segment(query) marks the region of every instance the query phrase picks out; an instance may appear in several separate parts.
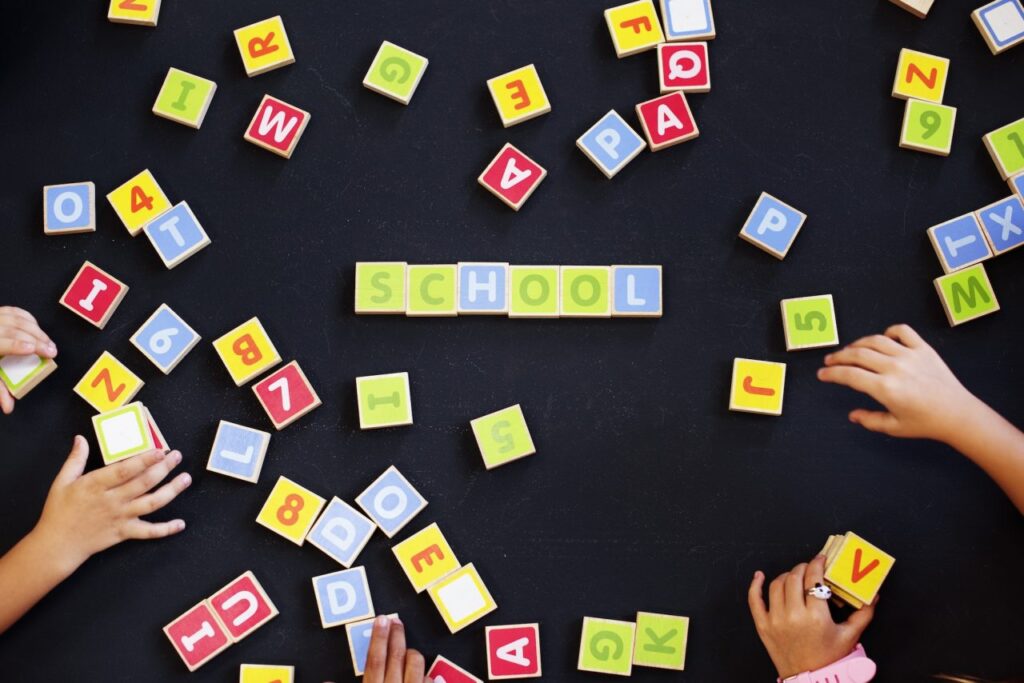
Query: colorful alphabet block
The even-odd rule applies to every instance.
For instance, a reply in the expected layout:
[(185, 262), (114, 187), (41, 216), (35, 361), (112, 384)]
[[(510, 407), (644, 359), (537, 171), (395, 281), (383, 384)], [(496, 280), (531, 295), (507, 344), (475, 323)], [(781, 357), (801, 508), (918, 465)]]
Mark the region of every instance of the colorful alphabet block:
[(144, 227), (144, 232), (166, 267), (172, 269), (210, 244), (211, 241), (187, 203), (183, 201), (167, 212), (158, 217)]
[(107, 18), (110, 22), (115, 23), (153, 27), (157, 26), (161, 4), (161, 0), (110, 0)]
[(307, 378), (296, 361), (292, 361), (253, 385), (252, 389), (276, 429), (281, 430), (323, 404)]
[(169, 447), (167, 442), (158, 426), (156, 424), (148, 408), (143, 407), (144, 412), (146, 419), (147, 425), (153, 440), (153, 448), (160, 450), (167, 450)]
[(387, 41), (383, 41), (363, 81), (364, 87), (405, 105), (409, 104), (430, 62), (427, 58)]
[(739, 234), (740, 238), (761, 249), (781, 260), (785, 258), (808, 216), (765, 192), (762, 192)]
[(265, 95), (258, 108), (243, 137), (247, 141), (287, 159), (291, 157), (312, 116), (307, 112), (268, 95)]
[(561, 266), (560, 271), (560, 317), (573, 318), (611, 318), (611, 268), (606, 266)]
[(108, 273), (88, 261), (86, 261), (76, 274), (71, 283), (60, 299), (60, 304), (99, 329), (103, 329), (127, 293), (129, 287)]
[(223, 362), (236, 386), (241, 386), (266, 370), (276, 365), (281, 361), (281, 357), (258, 318), (254, 317), (225, 334), (213, 342), (214, 348)]
[(902, 48), (900, 53), (892, 90), (892, 96), (901, 99), (915, 99), (938, 103), (942, 103), (950, 66), (949, 59), (906, 48)]
[(257, 483), (269, 445), (271, 434), (263, 431), (220, 420), (207, 464), (207, 470), (252, 483)]
[(108, 194), (106, 198), (132, 237), (136, 236), (145, 225), (171, 208), (171, 203), (149, 169), (145, 169)]
[(509, 318), (558, 318), (560, 309), (560, 266), (529, 266), (511, 265), (509, 271), (510, 309), (509, 307)]
[(1009, 184), (1011, 189), (1020, 201), (1024, 203), (1024, 172), (1016, 174), (1008, 179)]
[(287, 665), (240, 664), (239, 683), (294, 683), (295, 677), (295, 667)]
[(295, 63), (294, 53), (284, 26), (282, 17), (278, 15), (235, 30), (233, 33), (247, 76), (252, 77)]
[(733, 411), (754, 413), (777, 416), (782, 415), (786, 368), (786, 364), (774, 362), (737, 358), (734, 360), (729, 409)]
[(822, 295), (787, 299), (781, 300), (781, 310), (787, 351), (803, 350), (835, 346), (840, 343), (832, 294)]
[[(364, 674), (369, 647), (372, 636), (375, 617), (363, 620), (347, 623), (345, 627), (354, 674), (359, 677)], [(387, 617), (393, 621), (398, 619), (398, 614), (391, 614)]]
[(61, 235), (94, 232), (96, 228), (95, 211), (95, 186), (92, 181), (43, 186), (43, 197), (44, 235)]
[(534, 454), (536, 450), (522, 411), (521, 406), (518, 404), (473, 420), (470, 424), (485, 465), (488, 470)]
[(411, 265), (407, 267), (408, 297), (406, 315), (410, 317), (453, 317), (457, 315), (458, 299), (458, 280), (457, 265)]
[(452, 662), (443, 656), (438, 655), (427, 672), (427, 678), (438, 683), (443, 680), (446, 683), (483, 683), (482, 679), (478, 678)]
[(851, 595), (863, 604), (869, 604), (873, 602), (881, 586), (895, 563), (895, 559), (891, 556), (852, 532), (847, 533), (826, 568), (824, 576), (826, 582), (839, 588)]
[(973, 266), (937, 278), (934, 282), (950, 326), (955, 326), (998, 311), (999, 305), (983, 264), (979, 263)]
[(924, 152), (947, 157), (951, 150), (957, 109), (953, 107), (914, 99), (907, 99), (899, 144), (901, 148)]
[(131, 343), (164, 374), (169, 374), (198, 343), (201, 339), (200, 335), (166, 304), (162, 304), (130, 339)]
[(23, 398), (34, 388), (57, 369), (57, 364), (52, 359), (30, 354), (28, 355), (16, 355), (0, 356), (0, 379), (14, 398), (19, 400)]
[(612, 288), (612, 317), (641, 318), (660, 318), (663, 314), (662, 266), (654, 265), (622, 266), (611, 266)]
[(577, 146), (601, 171), (607, 178), (611, 179), (646, 148), (647, 142), (613, 109), (604, 116), (581, 136), (576, 142)]
[(362, 566), (313, 577), (312, 582), (322, 625), (326, 629), (369, 618), (374, 616), (374, 609), (365, 570)]
[(716, 37), (716, 32), (713, 14), (710, 0), (660, 0), (662, 14), (664, 21), (664, 30), (667, 41), (688, 41), (711, 40)]
[(432, 584), (461, 566), (449, 544), (437, 524), (433, 523), (393, 547), (393, 552), (401, 567), (417, 593), (421, 593)]
[(300, 546), (302, 545), (309, 531), (326, 501), (321, 497), (282, 475), (275, 484), (263, 507), (257, 517), (256, 522)]
[(428, 587), (428, 593), (449, 629), (454, 634), (497, 609), (497, 605), (474, 566), (471, 562)]
[(635, 623), (589, 617), (584, 617), (580, 649), (577, 668), (581, 671), (626, 676), (631, 676), (636, 626)]
[(357, 262), (355, 282), (355, 314), (405, 314), (407, 307), (407, 262)]
[(995, 0), (975, 10), (971, 15), (973, 20), (993, 55), (999, 54), (1024, 42), (1024, 7), (1020, 0)]
[(889, 0), (894, 4), (911, 13), (919, 18), (925, 19), (935, 0)]
[(208, 599), (209, 605), (233, 642), (235, 644), (279, 614), (278, 610), (252, 572), (246, 571)]
[(510, 143), (506, 143), (478, 178), (478, 183), (514, 210), (518, 211), (537, 188), (547, 174), (546, 170)]
[(991, 258), (992, 254), (989, 244), (983, 234), (978, 218), (973, 213), (961, 216), (928, 229), (927, 234), (945, 273), (950, 273)]
[(506, 128), (550, 112), (551, 106), (534, 63), (525, 66), (487, 80), (486, 84), (496, 107), (503, 125)]
[(190, 672), (194, 671), (231, 645), (232, 641), (210, 607), (207, 601), (203, 601), (183, 614), (162, 629)]
[(700, 136), (699, 132), (684, 93), (680, 91), (676, 91), (636, 105), (636, 111), (652, 153)]
[(994, 255), (998, 255), (1016, 248), (1024, 244), (1024, 205), (1020, 196), (1012, 195), (1005, 199), (978, 210), (975, 215), (982, 227), (986, 239)]
[(357, 401), (361, 430), (374, 429), (399, 426), (405, 426), (413, 424), (409, 376), (407, 372), (388, 374), (356, 378)]
[(73, 390), (99, 413), (111, 411), (130, 402), (145, 383), (128, 368), (108, 352), (104, 351), (75, 386)]
[(638, 612), (636, 619), (636, 635), (633, 653), (633, 665), (647, 667), (683, 671), (685, 667), (685, 660), (689, 626), (689, 617), (643, 612)]
[(360, 508), (367, 514), (388, 538), (392, 538), (402, 530), (407, 524), (427, 506), (427, 501), (395, 467), (391, 466), (383, 473), (355, 499)]
[(637, 0), (632, 2), (605, 10), (604, 15), (617, 56), (621, 58), (651, 49), (666, 40), (652, 0)]
[(1019, 173), (1024, 172), (1024, 117), (1014, 122), (1006, 125), (983, 136), (984, 143), (1004, 180)]
[(707, 42), (696, 42), (692, 43), (664, 43), (658, 46), (658, 60), (660, 92), (664, 94), (675, 91), (705, 93), (710, 91), (711, 83), (708, 46)]
[(199, 129), (204, 120), (218, 85), (212, 81), (175, 68), (170, 68), (151, 111), (156, 115), (195, 129)]
[(508, 277), (509, 263), (482, 263), (460, 262), (458, 266), (458, 302), (457, 311), (458, 315), (507, 315), (509, 308)]
[(153, 449), (155, 445), (153, 434), (149, 427), (146, 410), (141, 402), (135, 402), (116, 409), (94, 416), (92, 420), (103, 462), (108, 465)]
[(489, 680), (521, 679), (542, 677), (542, 672), (539, 630), (539, 623), (485, 627), (485, 636)]
[(307, 535), (306, 540), (346, 568), (351, 567), (372, 536), (376, 526), (371, 520), (335, 496), (328, 504), (323, 513)]

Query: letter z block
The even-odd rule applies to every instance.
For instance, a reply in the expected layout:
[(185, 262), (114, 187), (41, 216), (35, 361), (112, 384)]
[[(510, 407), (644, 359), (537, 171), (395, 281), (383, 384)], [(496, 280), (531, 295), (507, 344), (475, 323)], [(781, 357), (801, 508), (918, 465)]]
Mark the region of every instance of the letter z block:
[(150, 27), (156, 27), (161, 6), (161, 0), (110, 0), (108, 12), (108, 20), (113, 23), (117, 23)]
[(765, 192), (762, 192), (739, 234), (740, 238), (781, 260), (785, 258), (808, 216)]
[(139, 401), (114, 410), (94, 416), (92, 419), (104, 465), (109, 465), (121, 460), (143, 453), (156, 447), (154, 433), (151, 429), (146, 409)]
[(521, 208), (537, 188), (547, 174), (546, 170), (510, 143), (506, 143), (478, 178), (478, 183), (515, 211)]
[(864, 604), (869, 604), (873, 602), (882, 584), (891, 570), (895, 562), (894, 558), (852, 532), (848, 532), (825, 571), (824, 577), (826, 581), (848, 593)]
[(734, 360), (729, 409), (733, 411), (779, 416), (782, 412), (785, 382), (786, 364), (773, 362), (737, 358)]
[(61, 304), (99, 329), (103, 329), (127, 293), (129, 287), (111, 275), (86, 260), (75, 276), (71, 283), (60, 299)]
[(95, 186), (93, 182), (83, 182), (44, 186), (43, 195), (44, 235), (61, 235), (94, 232), (96, 228), (95, 211)]
[(812, 349), (839, 345), (839, 337), (832, 294), (823, 295), (786, 299), (781, 301), (781, 307), (787, 351)]
[(407, 262), (357, 262), (355, 282), (355, 314), (406, 314), (408, 301), (407, 290)]
[(999, 305), (983, 264), (979, 263), (968, 268), (937, 278), (934, 283), (949, 322), (950, 326), (956, 326), (998, 311)]
[(356, 386), (360, 428), (364, 430), (409, 425), (413, 424), (412, 408), (408, 372), (397, 373), (356, 378)]
[(235, 644), (279, 614), (277, 609), (259, 582), (251, 571), (246, 571), (208, 599), (208, 603), (225, 630)]
[(57, 369), (57, 364), (51, 359), (30, 354), (28, 355), (16, 355), (0, 356), (0, 380), (15, 399), (22, 399), (34, 388), (53, 372)]
[(278, 364), (282, 359), (259, 320), (254, 317), (214, 341), (213, 345), (236, 385), (241, 386), (266, 370)]
[(542, 678), (541, 652), (540, 648), (539, 623), (485, 627), (485, 634), (489, 680), (500, 680), (534, 678)]
[(174, 68), (170, 68), (152, 109), (155, 115), (195, 129), (200, 128), (211, 103), (217, 87), (215, 82)]
[(483, 683), (482, 679), (478, 678), (439, 654), (430, 667), (427, 673), (427, 677), (433, 681), (439, 681), (443, 679), (446, 683)]
[(232, 641), (211, 609), (207, 601), (203, 601), (164, 627), (163, 631), (190, 672), (194, 671), (231, 645)]
[(409, 104), (429, 63), (429, 59), (387, 41), (383, 41), (370, 67), (363, 80), (364, 87), (405, 105)]
[(402, 530), (407, 524), (427, 506), (427, 501), (395, 467), (391, 466), (355, 499), (360, 508), (367, 514), (388, 538), (392, 538)]
[(1020, 0), (996, 0), (985, 5), (972, 12), (972, 18), (993, 55), (999, 54), (1024, 42), (1024, 7)]
[(277, 665), (240, 664), (240, 683), (294, 683), (295, 671), (295, 666)]
[(132, 237), (136, 236), (145, 225), (171, 208), (171, 203), (150, 171), (145, 169), (108, 194), (106, 198)]
[(957, 110), (953, 107), (909, 98), (906, 104), (899, 145), (902, 148), (943, 156), (948, 156), (951, 150)]
[(374, 616), (374, 609), (364, 567), (358, 567), (313, 577), (312, 582), (322, 625), (326, 629), (366, 619)]
[(129, 403), (144, 385), (143, 381), (110, 353), (105, 351), (93, 364), (78, 383), (73, 390), (100, 414), (110, 411)]
[(396, 558), (417, 593), (421, 593), (432, 584), (461, 566), (454, 553), (437, 524), (433, 523), (392, 548)]
[(664, 22), (664, 32), (668, 41), (689, 41), (710, 40), (716, 38), (716, 32), (712, 8), (710, 0), (660, 0), (661, 9)]
[(309, 531), (326, 501), (321, 497), (281, 475), (276, 483), (257, 517), (256, 522), (300, 546), (302, 545)]
[(233, 32), (247, 76), (252, 77), (295, 63), (295, 57), (283, 23), (282, 17), (278, 15), (235, 30)]
[(991, 258), (992, 252), (975, 214), (967, 214), (927, 229), (927, 235), (946, 274), (962, 269)]
[(244, 139), (262, 148), (287, 159), (291, 157), (312, 115), (307, 112), (268, 95), (265, 95), (258, 108), (244, 135)]
[(454, 634), (497, 609), (497, 605), (481, 578), (474, 565), (470, 563), (431, 585), (427, 591), (452, 634)]
[(584, 617), (579, 655), (577, 668), (581, 671), (626, 676), (631, 676), (636, 625), (635, 623), (589, 617)]
[[(975, 215), (980, 223), (986, 239), (994, 255), (998, 255), (1019, 247), (1024, 243), (1024, 204), (1019, 196), (1013, 195), (1007, 198), (976, 211)], [(1024, 181), (1024, 174), (1020, 177)]]
[(653, 0), (639, 0), (605, 10), (604, 15), (617, 56), (621, 58), (639, 53), (654, 48), (665, 40)]
[(1016, 121), (991, 132), (983, 136), (984, 143), (1004, 180), (1024, 171), (1024, 117)]
[(252, 389), (276, 429), (281, 430), (323, 404), (296, 361), (292, 361), (253, 385)]
[(592, 161), (607, 178), (611, 179), (647, 147), (647, 143), (615, 110), (611, 110), (579, 138), (576, 143), (585, 156)]
[(372, 536), (376, 526), (371, 520), (337, 497), (333, 497), (321, 516), (307, 535), (306, 540), (346, 568), (350, 568)]
[(949, 59), (909, 49), (904, 47), (900, 53), (891, 95), (900, 99), (915, 99), (938, 103), (942, 103), (950, 66)]
[(207, 464), (207, 470), (252, 483), (257, 484), (271, 437), (270, 433), (221, 420), (219, 424)]
[(485, 467), (489, 470), (516, 460), (535, 454), (536, 450), (523, 414), (518, 404), (471, 421), (470, 425), (484, 461)]
[(688, 617), (642, 612), (638, 612), (636, 623), (636, 639), (633, 654), (633, 665), (638, 666), (683, 671), (685, 667), (685, 659), (688, 636), (689, 621)]
[(652, 152), (685, 142), (699, 136), (699, 130), (696, 124), (684, 93), (679, 90), (636, 105), (636, 111)]
[(486, 83), (504, 127), (506, 128), (550, 112), (551, 106), (534, 63), (490, 79)]

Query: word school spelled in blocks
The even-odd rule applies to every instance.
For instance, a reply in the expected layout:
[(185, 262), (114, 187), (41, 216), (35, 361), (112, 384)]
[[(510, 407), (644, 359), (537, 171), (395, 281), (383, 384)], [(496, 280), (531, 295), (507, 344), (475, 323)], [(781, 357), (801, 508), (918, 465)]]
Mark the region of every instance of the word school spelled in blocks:
[(204, 600), (164, 627), (163, 631), (190, 672), (194, 671), (231, 645), (232, 641), (210, 607), (208, 602)]
[(976, 211), (975, 214), (982, 227), (986, 239), (994, 255), (998, 255), (1019, 247), (1024, 243), (1024, 205), (1020, 196), (1014, 195)]
[(972, 12), (972, 18), (993, 55), (999, 54), (1024, 42), (1024, 7), (1020, 0), (997, 0), (983, 6)]
[(76, 274), (71, 283), (60, 299), (61, 304), (99, 329), (103, 329), (127, 293), (129, 287), (105, 271), (86, 261)]
[(387, 41), (383, 41), (363, 80), (364, 87), (405, 105), (409, 104), (430, 62), (427, 58)]
[(265, 94), (243, 137), (245, 140), (287, 159), (291, 157), (312, 115), (305, 111)]
[(136, 236), (150, 221), (171, 209), (171, 203), (151, 172), (145, 169), (109, 193), (106, 198), (132, 237)]
[(833, 298), (831, 294), (787, 299), (781, 301), (781, 307), (787, 351), (821, 348), (839, 345), (839, 338)]
[(808, 216), (765, 192), (762, 192), (739, 234), (740, 238), (781, 260), (785, 258)]
[(247, 571), (210, 597), (208, 603), (224, 628), (232, 642), (237, 643), (278, 615), (278, 610), (252, 572)]
[(979, 263), (968, 268), (956, 271), (936, 279), (934, 283), (950, 325), (955, 326), (998, 311), (999, 305), (983, 264)]
[(894, 558), (862, 538), (852, 532), (847, 532), (836, 548), (827, 553), (827, 564), (824, 577), (829, 584), (840, 589), (865, 605), (873, 602), (895, 562)]
[(621, 58), (651, 49), (666, 40), (652, 0), (638, 0), (605, 10), (604, 15), (617, 56)]
[(539, 623), (485, 627), (485, 638), (489, 680), (499, 680), (533, 678), (542, 678), (542, 671), (539, 628)]
[(362, 566), (313, 577), (312, 584), (323, 628), (330, 628), (369, 618), (374, 616), (374, 609), (365, 570)]
[(295, 678), (295, 666), (286, 665), (241, 664), (239, 672), (239, 683), (294, 683)]
[(281, 430), (323, 404), (296, 361), (292, 361), (253, 385), (252, 389), (276, 429)]
[(652, 152), (685, 142), (700, 135), (684, 93), (677, 91), (636, 105), (636, 111)]
[[(354, 674), (360, 676), (364, 675), (368, 655), (370, 642), (372, 638), (375, 617), (346, 624), (345, 628)], [(398, 614), (388, 614), (388, 618), (393, 621), (398, 621)]]
[(536, 189), (547, 174), (546, 170), (510, 143), (506, 143), (478, 178), (478, 183), (515, 211), (519, 210)]
[(945, 273), (950, 273), (967, 267), (988, 259), (993, 255), (988, 243), (982, 232), (981, 226), (975, 214), (966, 214), (959, 217), (929, 228), (927, 234)]
[(151, 111), (156, 115), (196, 129), (200, 128), (214, 96), (217, 85), (212, 81), (175, 68), (170, 68)]
[(633, 654), (633, 665), (639, 666), (680, 671), (684, 670), (689, 628), (689, 617), (643, 612), (638, 612), (636, 619), (636, 636)]
[(24, 356), (0, 356), (0, 380), (15, 399), (22, 399), (57, 369), (57, 365), (52, 358), (45, 358), (31, 353)]
[(786, 364), (774, 362), (736, 358), (734, 360), (729, 408), (732, 411), (753, 413), (778, 416), (782, 414), (786, 368)]
[(441, 655), (438, 655), (427, 672), (427, 677), (433, 681), (438, 682), (442, 680), (446, 683), (483, 683), (482, 679), (478, 678)]
[(148, 413), (141, 402), (135, 402), (116, 409), (94, 416), (92, 420), (104, 466), (109, 465), (121, 460), (143, 453), (156, 447), (154, 433), (150, 428)]
[(940, 156), (948, 156), (951, 150), (957, 109), (950, 106), (914, 99), (907, 99), (899, 144), (901, 148), (934, 154)]
[(170, 373), (197, 344), (201, 339), (200, 335), (166, 304), (162, 304), (130, 339), (131, 343), (165, 375)]
[(432, 584), (428, 589), (428, 593), (438, 610), (450, 631), (454, 634), (497, 609), (497, 605), (480, 576), (474, 565), (470, 563)]
[(307, 535), (306, 540), (346, 568), (351, 567), (372, 536), (377, 527), (371, 520), (337, 497), (333, 497), (313, 527)]
[(904, 47), (900, 53), (892, 90), (892, 97), (903, 99), (917, 99), (937, 103), (942, 103), (950, 65), (949, 59), (909, 49)]
[(157, 26), (161, 4), (161, 0), (110, 0), (107, 18), (110, 22), (151, 27)]
[(611, 267), (612, 287), (612, 318), (660, 318), (663, 314), (662, 287), (662, 266), (627, 266), (617, 265)]
[(396, 467), (391, 466), (383, 473), (355, 499), (357, 504), (388, 538), (392, 538), (402, 530), (407, 524), (428, 505), (426, 500), (399, 471)]
[(104, 351), (75, 386), (73, 391), (82, 398), (99, 413), (111, 411), (130, 402), (145, 383), (127, 367), (108, 352)]
[(44, 235), (58, 235), (94, 232), (96, 228), (95, 211), (95, 186), (92, 181), (43, 186), (43, 195)]
[(275, 484), (263, 507), (257, 517), (256, 522), (300, 546), (302, 545), (309, 531), (326, 502), (323, 498), (285, 477), (281, 476)]
[(182, 201), (170, 210), (153, 220), (144, 227), (144, 232), (167, 269), (173, 268), (211, 244), (211, 240), (186, 202)]
[(272, 434), (222, 420), (220, 420), (207, 464), (207, 470), (252, 483), (257, 484)]
[(584, 617), (579, 655), (577, 667), (580, 671), (626, 676), (632, 675), (633, 656), (636, 627), (635, 623), (589, 617)]
[(235, 30), (233, 33), (247, 76), (252, 77), (295, 63), (295, 57), (285, 29), (282, 17), (278, 15)]
[(485, 467), (489, 470), (516, 460), (535, 454), (536, 450), (522, 411), (519, 404), (470, 421), (471, 428), (484, 461)]
[(576, 142), (577, 146), (601, 171), (607, 178), (611, 179), (642, 152), (647, 146), (646, 142), (615, 110), (611, 110), (580, 137)]
[(449, 544), (437, 524), (433, 523), (391, 548), (401, 567), (417, 593), (421, 593), (432, 584), (461, 566)]
[(664, 30), (667, 41), (687, 41), (710, 40), (716, 38), (716, 32), (712, 8), (710, 0), (660, 0), (661, 11), (664, 21)]
[(550, 112), (551, 106), (534, 63), (525, 66), (487, 80), (486, 84), (496, 107), (503, 125), (506, 128)]
[(408, 264), (404, 262), (357, 262), (355, 268), (355, 304), (354, 309), (356, 314), (405, 314), (408, 307), (407, 269)]
[(409, 376), (406, 372), (356, 378), (357, 403), (361, 429), (366, 430), (409, 425), (413, 424)]
[(213, 345), (236, 385), (241, 386), (266, 370), (278, 364), (282, 359), (259, 320), (254, 317), (225, 334), (213, 342)]
[(674, 91), (705, 93), (710, 91), (711, 87), (708, 47), (706, 42), (694, 43), (666, 43), (658, 46), (659, 88), (662, 94)]
[(1024, 117), (985, 135), (983, 141), (1004, 180), (1012, 176), (1024, 171)]

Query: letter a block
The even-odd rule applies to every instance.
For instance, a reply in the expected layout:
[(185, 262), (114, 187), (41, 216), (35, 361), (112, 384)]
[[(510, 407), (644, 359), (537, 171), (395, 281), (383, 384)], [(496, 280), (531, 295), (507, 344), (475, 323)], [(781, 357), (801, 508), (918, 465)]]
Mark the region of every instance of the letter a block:
[(163, 303), (130, 339), (131, 343), (164, 374), (169, 374), (202, 338), (168, 306)]
[(217, 87), (215, 82), (174, 68), (170, 68), (151, 111), (156, 115), (195, 129), (200, 129)]
[(330, 628), (369, 618), (374, 616), (374, 609), (364, 567), (356, 567), (332, 573), (313, 577), (312, 582), (323, 629)]
[(930, 241), (936, 252), (945, 273), (950, 273), (991, 258), (992, 254), (989, 244), (983, 234), (978, 220), (974, 214), (967, 214), (927, 229), (927, 233)]
[(132, 237), (136, 236), (145, 225), (171, 208), (171, 203), (149, 170), (145, 169), (108, 194), (106, 198)]
[(295, 63), (295, 57), (283, 23), (282, 17), (278, 15), (238, 29), (233, 32), (247, 76), (252, 77)]
[(417, 593), (421, 593), (432, 584), (461, 566), (450, 546), (436, 523), (433, 523), (392, 548), (396, 558)]
[(144, 227), (144, 232), (167, 269), (172, 269), (212, 243), (209, 237), (187, 203), (183, 201), (167, 212), (158, 217)]
[(95, 213), (95, 185), (92, 181), (44, 186), (43, 194), (44, 235), (61, 235), (94, 232), (96, 228)]
[(452, 634), (454, 634), (497, 609), (497, 605), (482, 580), (474, 565), (470, 563), (431, 585), (427, 591)]
[(754, 413), (777, 416), (781, 415), (784, 395), (786, 365), (782, 363), (736, 358), (734, 361), (729, 409), (733, 411)]
[(399, 426), (405, 426), (413, 424), (412, 408), (408, 372), (356, 378), (357, 401), (361, 429), (365, 430)]
[(763, 191), (740, 232), (739, 237), (781, 260), (785, 258), (806, 220), (806, 215)]
[(255, 384), (252, 388), (257, 398), (277, 430), (281, 430), (321, 405), (321, 401), (296, 361), (292, 361)]
[(677, 91), (636, 105), (636, 111), (652, 152), (660, 150), (699, 137), (699, 132), (684, 93)]
[(983, 141), (1004, 180), (1012, 176), (1024, 171), (1024, 117), (1014, 122), (1002, 127), (983, 136)]
[(649, 318), (659, 318), (663, 316), (662, 266), (644, 266), (613, 266), (611, 270), (612, 274), (612, 317)]
[(252, 483), (257, 484), (271, 437), (269, 433), (222, 420), (219, 424), (207, 464), (207, 470)]
[(787, 351), (812, 349), (839, 345), (839, 339), (833, 298), (831, 294), (787, 299), (781, 301), (781, 307)]
[(591, 672), (625, 676), (631, 676), (634, 644), (636, 627), (635, 623), (589, 617), (584, 617), (578, 665), (578, 670)]
[(429, 63), (428, 59), (387, 41), (383, 41), (363, 81), (364, 87), (405, 105), (409, 104)]
[(508, 263), (464, 263), (458, 263), (458, 303), (457, 314), (462, 315), (507, 315), (509, 310), (508, 291)]
[(852, 532), (848, 532), (837, 550), (829, 554), (830, 559), (824, 575), (826, 582), (837, 587), (865, 605), (873, 602), (881, 586), (895, 563), (894, 558)]
[(975, 10), (971, 15), (974, 22), (980, 31), (992, 54), (998, 54), (1024, 42), (1024, 7), (1020, 0), (995, 0)]
[(942, 103), (950, 65), (949, 59), (909, 49), (904, 47), (900, 53), (891, 95), (900, 99), (915, 99), (938, 103)]
[(689, 618), (685, 617), (643, 612), (638, 612), (636, 624), (636, 640), (633, 653), (633, 665), (681, 671), (685, 669), (685, 659), (688, 636)]
[(194, 671), (231, 645), (231, 640), (207, 603), (203, 601), (163, 628), (164, 632), (190, 672)]
[(560, 309), (560, 266), (525, 266), (511, 265), (509, 271), (510, 305), (509, 318), (558, 318)]
[(16, 355), (0, 356), (0, 380), (15, 399), (22, 399), (34, 388), (53, 372), (57, 369), (57, 364), (51, 359), (30, 354), (28, 355)]
[(347, 569), (351, 567), (372, 536), (376, 526), (372, 521), (339, 498), (334, 496), (305, 539)]
[(529, 65), (490, 79), (486, 83), (504, 127), (506, 128), (550, 112), (551, 106), (534, 64)]
[(427, 501), (395, 467), (391, 466), (356, 498), (356, 502), (389, 539), (398, 533), (417, 515), (428, 505)]
[(257, 523), (301, 546), (326, 501), (321, 497), (281, 475), (276, 483), (256, 520)]
[[(982, 228), (986, 239), (994, 255), (998, 255), (1019, 247), (1024, 243), (1024, 205), (1020, 196), (1014, 195), (974, 212)], [(1024, 182), (1024, 174), (1019, 178)]]
[(154, 432), (150, 427), (148, 412), (139, 401), (114, 410), (94, 416), (92, 420), (104, 465), (109, 465), (121, 460), (143, 453), (156, 447)]
[(407, 262), (357, 262), (355, 284), (355, 314), (406, 314), (408, 300), (406, 282)]
[(258, 108), (244, 135), (244, 139), (260, 147), (287, 159), (291, 157), (311, 117), (310, 113), (265, 94)]
[(295, 677), (295, 667), (286, 665), (241, 664), (239, 674), (239, 683), (294, 683)]
[(536, 453), (535, 447), (529, 431), (520, 405), (518, 404), (471, 421), (471, 427), (485, 464), (488, 470)]
[(266, 370), (278, 364), (281, 358), (259, 320), (254, 317), (214, 341), (213, 345), (236, 385), (241, 386)]
[(86, 260), (75, 276), (71, 283), (60, 299), (60, 303), (77, 315), (100, 329), (103, 329), (128, 291), (128, 286)]
[(427, 672), (427, 677), (433, 681), (438, 682), (443, 679), (446, 683), (483, 683), (482, 679), (478, 678), (441, 655), (438, 655)]
[(955, 326), (998, 311), (999, 305), (983, 264), (979, 263), (968, 268), (954, 272), (936, 279), (934, 283), (950, 325)]
[(514, 210), (518, 211), (537, 188), (542, 180), (546, 177), (547, 171), (510, 143), (506, 143), (478, 178), (478, 183)]
[(539, 631), (539, 623), (486, 627), (485, 632), (489, 680), (541, 678), (542, 672)]
[(611, 179), (646, 148), (647, 143), (615, 110), (611, 110), (577, 140), (577, 146), (601, 171), (607, 178)]
[(621, 58), (642, 52), (654, 48), (665, 40), (655, 7), (652, 0), (639, 0), (605, 10), (604, 15), (617, 56)]
[(117, 23), (153, 27), (157, 26), (161, 4), (161, 0), (110, 0), (108, 12), (108, 20), (113, 23)]
[(279, 614), (277, 609), (252, 572), (247, 571), (209, 598), (208, 603), (235, 644)]
[(94, 363), (78, 383), (73, 390), (99, 413), (110, 411), (129, 403), (143, 386), (144, 382), (111, 354), (105, 351)]

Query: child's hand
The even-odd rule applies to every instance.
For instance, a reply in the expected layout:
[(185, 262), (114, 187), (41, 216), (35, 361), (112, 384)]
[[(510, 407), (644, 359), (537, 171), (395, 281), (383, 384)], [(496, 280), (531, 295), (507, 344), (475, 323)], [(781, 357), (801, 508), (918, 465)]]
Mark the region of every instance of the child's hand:
[(416, 650), (407, 650), (404, 627), (400, 620), (379, 615), (375, 621), (369, 646), (363, 679), (364, 683), (431, 683), (425, 676), (425, 665), (423, 656)]
[(88, 442), (81, 436), (76, 436), (70, 455), (55, 479), (48, 495), (40, 519), (32, 533), (45, 541), (54, 553), (53, 559), (70, 572), (94, 554), (128, 539), (155, 539), (178, 533), (186, 527), (181, 519), (158, 523), (143, 521), (140, 517), (160, 510), (191, 484), (190, 474), (182, 473), (155, 491), (150, 492), (181, 462), (181, 453), (153, 450), (83, 475), (89, 452)]
[[(24, 310), (13, 307), (0, 307), (0, 356), (13, 355), (27, 355), (32, 353), (49, 358), (54, 358), (57, 354), (57, 348), (50, 338), (42, 331), (34, 317)], [(0, 383), (0, 411), (8, 415), (14, 410), (15, 401), (4, 384)]]
[(883, 405), (888, 411), (853, 410), (849, 416), (850, 420), (870, 430), (900, 437), (927, 438), (949, 442), (966, 409), (975, 405), (979, 401), (964, 388), (940, 357), (913, 329), (906, 325), (896, 325), (886, 330), (885, 334), (866, 337), (839, 351), (825, 356), (825, 368), (818, 370), (818, 378), (822, 381), (844, 385), (867, 394)]
[(782, 680), (804, 672), (820, 669), (850, 654), (873, 617), (875, 605), (868, 605), (852, 614), (845, 623), (835, 624), (826, 601), (806, 595), (806, 591), (818, 583), (823, 583), (825, 557), (819, 555), (809, 564), (800, 564), (790, 572), (779, 576), (769, 586), (770, 610), (766, 607), (762, 594), (765, 577), (761, 571), (756, 572), (748, 592), (748, 602), (758, 633)]

